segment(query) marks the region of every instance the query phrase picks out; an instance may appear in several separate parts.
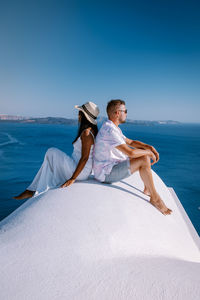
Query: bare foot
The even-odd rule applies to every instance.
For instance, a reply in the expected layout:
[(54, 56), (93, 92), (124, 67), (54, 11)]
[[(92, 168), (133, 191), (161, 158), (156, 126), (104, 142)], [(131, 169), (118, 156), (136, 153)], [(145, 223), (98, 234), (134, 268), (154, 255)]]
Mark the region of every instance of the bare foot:
[(34, 195), (35, 191), (33, 191), (25, 190), (24, 192), (17, 196), (13, 197), (14, 199), (19, 200), (20, 200), (32, 197)]
[(149, 189), (146, 187), (145, 186), (143, 193), (148, 196), (151, 196)]
[(162, 200), (159, 195), (158, 196), (153, 198), (152, 196), (150, 199), (150, 203), (156, 207), (162, 214), (167, 215), (168, 215), (172, 213), (172, 210), (166, 207), (166, 206)]

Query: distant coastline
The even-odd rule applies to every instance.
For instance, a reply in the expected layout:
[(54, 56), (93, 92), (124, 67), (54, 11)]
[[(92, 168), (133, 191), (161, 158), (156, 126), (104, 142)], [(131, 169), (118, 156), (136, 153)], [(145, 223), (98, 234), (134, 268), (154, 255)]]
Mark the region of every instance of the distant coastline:
[[(10, 122), (17, 123), (21, 123), (50, 124), (55, 124), (72, 125), (76, 125), (78, 120), (74, 119), (57, 117), (39, 117), (41, 118), (26, 117), (10, 115), (0, 115), (0, 121), (1, 123)], [(170, 120), (161, 120), (157, 121), (143, 120), (135, 120), (127, 119), (126, 124), (141, 125), (147, 126), (152, 125), (181, 124), (183, 124), (181, 122)], [(108, 118), (103, 117), (99, 117), (98, 119), (100, 123), (104, 121)]]

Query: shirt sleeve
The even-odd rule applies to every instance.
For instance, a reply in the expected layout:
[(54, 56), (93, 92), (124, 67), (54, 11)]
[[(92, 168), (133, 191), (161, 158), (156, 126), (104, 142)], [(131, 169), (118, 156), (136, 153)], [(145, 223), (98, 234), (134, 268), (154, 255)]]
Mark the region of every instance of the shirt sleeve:
[(124, 137), (127, 138), (124, 136), (122, 135), (124, 134), (120, 135), (121, 134), (114, 130), (113, 130), (110, 133), (110, 146), (112, 147), (116, 147), (122, 144), (126, 144)]

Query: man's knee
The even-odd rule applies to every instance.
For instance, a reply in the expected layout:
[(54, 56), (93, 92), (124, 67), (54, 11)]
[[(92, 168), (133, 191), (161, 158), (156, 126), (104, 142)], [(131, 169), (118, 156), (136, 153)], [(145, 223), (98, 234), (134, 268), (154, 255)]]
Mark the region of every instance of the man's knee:
[(142, 166), (145, 167), (151, 167), (151, 160), (149, 156), (147, 155), (143, 156), (142, 157)]
[(130, 165), (133, 166), (137, 164), (139, 168), (142, 167), (151, 167), (151, 161), (149, 156), (146, 155), (138, 158), (131, 158), (130, 161)]
[(149, 168), (147, 169), (151, 168), (151, 163), (150, 158), (146, 156), (141, 156), (143, 157), (135, 158), (131, 158), (130, 161), (130, 169), (131, 173), (133, 173), (141, 168)]

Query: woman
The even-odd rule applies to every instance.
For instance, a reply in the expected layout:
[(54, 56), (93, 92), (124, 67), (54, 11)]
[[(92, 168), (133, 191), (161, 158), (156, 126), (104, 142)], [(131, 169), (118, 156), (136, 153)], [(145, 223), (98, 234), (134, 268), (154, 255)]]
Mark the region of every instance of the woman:
[(99, 113), (97, 105), (91, 102), (87, 102), (81, 106), (75, 106), (79, 111), (79, 122), (80, 124), (77, 136), (73, 142), (74, 149), (72, 154), (72, 158), (60, 150), (56, 148), (49, 148), (47, 151), (42, 165), (31, 184), (24, 192), (13, 198), (19, 200), (32, 197), (33, 195), (47, 190), (50, 188), (58, 186), (62, 187), (66, 187), (74, 183), (75, 180), (86, 180), (91, 173), (92, 169), (92, 159), (94, 143), (94, 139), (96, 136), (98, 131), (96, 119)]

